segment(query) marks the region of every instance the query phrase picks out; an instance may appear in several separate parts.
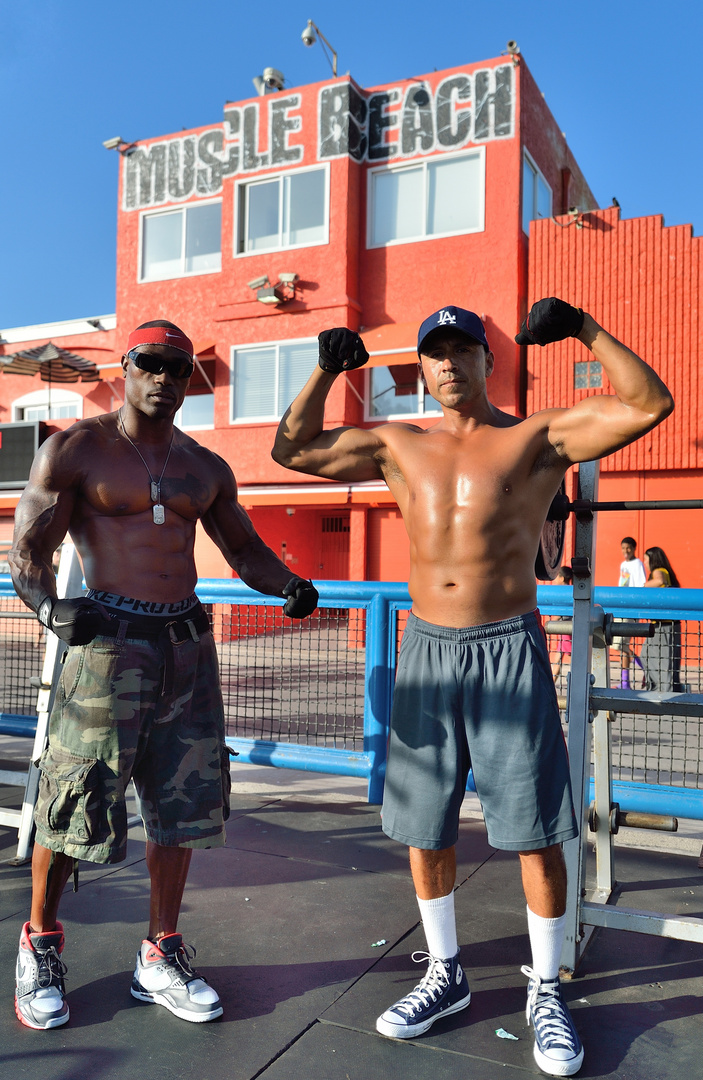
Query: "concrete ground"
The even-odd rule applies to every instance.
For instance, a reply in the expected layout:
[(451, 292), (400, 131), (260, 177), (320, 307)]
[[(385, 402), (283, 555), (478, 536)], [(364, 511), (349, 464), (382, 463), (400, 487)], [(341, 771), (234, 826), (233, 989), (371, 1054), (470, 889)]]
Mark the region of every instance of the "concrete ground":
[[(19, 1025), (12, 1004), (15, 956), (20, 925), (28, 916), (30, 868), (10, 866), (16, 842), (14, 830), (0, 827), (0, 1009), (0, 1060), (8, 1076), (33, 1080), (126, 1080), (145, 1075), (151, 1080), (431, 1080), (485, 1080), (538, 1073), (524, 1016), (525, 980), (519, 969), (530, 957), (516, 855), (494, 851), (487, 844), (476, 798), (467, 797), (461, 821), (456, 902), (462, 956), (474, 996), (468, 1010), (435, 1024), (425, 1036), (403, 1043), (376, 1034), (375, 1017), (412, 987), (424, 968), (411, 963), (411, 952), (425, 949), (404, 849), (382, 835), (377, 807), (368, 806), (364, 781), (235, 764), (227, 848), (195, 852), (179, 929), (198, 949), (197, 966), (218, 990), (224, 1005), (223, 1018), (200, 1026), (179, 1020), (161, 1007), (138, 1003), (128, 994), (134, 957), (148, 917), (148, 884), (141, 827), (132, 827), (127, 861), (114, 868), (82, 864), (79, 893), (66, 892), (61, 914), (65, 925), (69, 1025), (41, 1033)], [(577, 977), (564, 988), (587, 1050), (580, 1077), (661, 1080), (703, 1077), (703, 946), (603, 929), (592, 940)], [(703, 838), (699, 823), (687, 822), (676, 835), (622, 831), (615, 861), (623, 906), (703, 917), (703, 872), (697, 867)], [(22, 740), (0, 741), (0, 773), (27, 754)], [(17, 805), (20, 789), (0, 785), (0, 804)], [(497, 1037), (500, 1028), (518, 1037), (516, 1041)]]

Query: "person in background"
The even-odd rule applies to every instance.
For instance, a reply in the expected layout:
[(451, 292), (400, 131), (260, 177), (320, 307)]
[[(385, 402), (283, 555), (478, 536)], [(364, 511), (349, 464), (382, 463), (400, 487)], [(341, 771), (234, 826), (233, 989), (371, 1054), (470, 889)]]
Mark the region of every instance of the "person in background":
[[(653, 636), (645, 640), (640, 657), (644, 670), (645, 678), (644, 688), (651, 691), (672, 692), (680, 689), (681, 636), (680, 621), (656, 621)], [(644, 564), (647, 575), (645, 587), (652, 588), (680, 588), (680, 583), (662, 547), (654, 546), (646, 550), (644, 556)]]
[[(646, 580), (646, 574), (644, 564), (635, 554), (637, 545), (636, 540), (630, 536), (625, 536), (621, 542), (621, 549), (623, 557), (620, 567), (618, 587), (644, 587)], [(627, 639), (622, 638), (620, 646), (621, 662), (621, 688), (630, 689), (630, 663), (633, 657), (636, 665), (643, 667), (641, 660), (634, 652)]]

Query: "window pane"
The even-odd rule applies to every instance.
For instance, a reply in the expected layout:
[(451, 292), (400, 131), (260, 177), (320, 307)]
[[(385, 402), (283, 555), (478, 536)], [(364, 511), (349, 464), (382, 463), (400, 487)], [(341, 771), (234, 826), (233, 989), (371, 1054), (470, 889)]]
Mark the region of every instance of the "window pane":
[(248, 207), (248, 225), (246, 251), (281, 247), (279, 221), (279, 194), (280, 184), (279, 179), (265, 183), (252, 184), (247, 187)]
[(574, 364), (574, 388), (578, 389), (587, 388), (588, 384), (588, 362), (578, 362)]
[(221, 270), (221, 204), (215, 203), (201, 206), (188, 207), (186, 211), (186, 235), (185, 268), (186, 272), (196, 272), (217, 271)]
[(171, 213), (146, 216), (143, 219), (143, 239), (142, 278), (149, 280), (156, 280), (179, 276), (182, 272), (182, 231), (183, 215), (182, 211)]
[(203, 394), (189, 395), (184, 399), (181, 411), (180, 424), (183, 428), (193, 427), (214, 426), (214, 396), (211, 392)]
[(423, 223), (424, 215), (423, 168), (414, 168), (375, 174), (373, 180), (373, 210), (372, 243), (376, 245), (423, 235), (424, 231)]
[(314, 171), (286, 176), (284, 202), (285, 211), (284, 234), (286, 244), (310, 244), (325, 241), (325, 170)]
[(253, 417), (269, 417), (275, 415), (275, 348), (270, 348), (236, 350), (234, 358), (234, 400), (233, 417), (239, 419)]
[(541, 176), (537, 176), (537, 217), (542, 218), (547, 218), (551, 217), (552, 211), (551, 191)]
[(589, 371), (589, 376), (588, 383), (589, 387), (602, 387), (602, 366), (600, 362), (596, 361), (588, 361)]
[(303, 387), (317, 364), (319, 353), (319, 344), (315, 343), (286, 344), (279, 346), (279, 384), (277, 406), (277, 416), (282, 415)]
[(395, 365), (391, 367), (377, 367), (370, 369), (370, 415), (374, 417), (402, 414), (417, 414), (419, 409), (418, 403), (417, 366), (412, 364), (409, 365)]
[(530, 222), (534, 218), (535, 203), (535, 173), (526, 156), (523, 160), (523, 191), (522, 224), (523, 229), (529, 236)]
[(429, 204), (428, 209), (428, 234), (466, 231), (481, 228), (481, 195), (482, 173), (480, 156), (473, 154), (460, 159), (428, 163)]
[(25, 421), (36, 421), (48, 419), (48, 406), (33, 406), (31, 407), (25, 407), (22, 411), (21, 419)]

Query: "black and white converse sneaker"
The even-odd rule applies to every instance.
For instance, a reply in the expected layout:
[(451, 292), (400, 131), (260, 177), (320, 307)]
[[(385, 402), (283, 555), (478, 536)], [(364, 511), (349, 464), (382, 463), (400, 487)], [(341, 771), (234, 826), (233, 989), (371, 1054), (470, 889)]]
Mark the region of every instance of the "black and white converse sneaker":
[(522, 966), (521, 971), (529, 978), (526, 1014), (528, 1022), (533, 1024), (535, 1037), (534, 1058), (540, 1069), (548, 1075), (560, 1077), (574, 1075), (580, 1068), (583, 1061), (584, 1051), (567, 1006), (562, 997), (559, 979), (550, 981), (542, 980), (529, 966)]
[(60, 958), (64, 945), (63, 926), (57, 922), (55, 930), (46, 932), (32, 932), (29, 923), (25, 923), (21, 933), (16, 968), (15, 1012), (18, 1018), (24, 1025), (37, 1030), (43, 1030), (63, 1025), (69, 1020), (69, 1009), (65, 999), (64, 976), (67, 968)]
[(411, 1038), (425, 1033), (436, 1020), (464, 1009), (470, 1004), (471, 996), (466, 975), (461, 966), (459, 951), (452, 959), (444, 960), (423, 952), (412, 953), (413, 962), (429, 961), (427, 973), (413, 991), (391, 1007), (377, 1019), (376, 1028), (381, 1034), (396, 1038)]
[(205, 1022), (220, 1016), (224, 1012), (216, 992), (190, 965), (190, 958), (195, 956), (195, 949), (183, 943), (181, 934), (174, 933), (162, 937), (157, 944), (148, 939), (143, 941), (138, 954), (131, 989), (132, 996), (142, 1001), (161, 1004), (178, 1017), (193, 1022)]

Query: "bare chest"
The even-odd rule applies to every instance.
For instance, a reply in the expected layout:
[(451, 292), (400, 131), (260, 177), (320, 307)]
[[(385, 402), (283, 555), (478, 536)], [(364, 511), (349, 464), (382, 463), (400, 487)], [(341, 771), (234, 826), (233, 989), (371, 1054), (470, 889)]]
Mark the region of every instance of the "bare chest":
[(541, 502), (541, 489), (543, 485), (533, 471), (534, 454), (519, 439), (506, 437), (507, 432), (491, 433), (487, 437), (462, 444), (451, 438), (426, 437), (408, 441), (399, 457), (397, 475), (389, 477), (388, 482), (400, 503), (407, 507), (408, 512), (438, 513), (450, 506), (454, 513), (465, 513), (481, 517), (524, 512), (526, 506), (535, 501)]
[(82, 487), (79, 512), (84, 516), (116, 517), (151, 513), (156, 523), (161, 524), (168, 509), (185, 519), (195, 521), (202, 517), (211, 504), (215, 493), (214, 488), (182, 451), (173, 449), (167, 461), (165, 453), (140, 457), (134, 448), (118, 444), (109, 460), (101, 459), (89, 465)]

